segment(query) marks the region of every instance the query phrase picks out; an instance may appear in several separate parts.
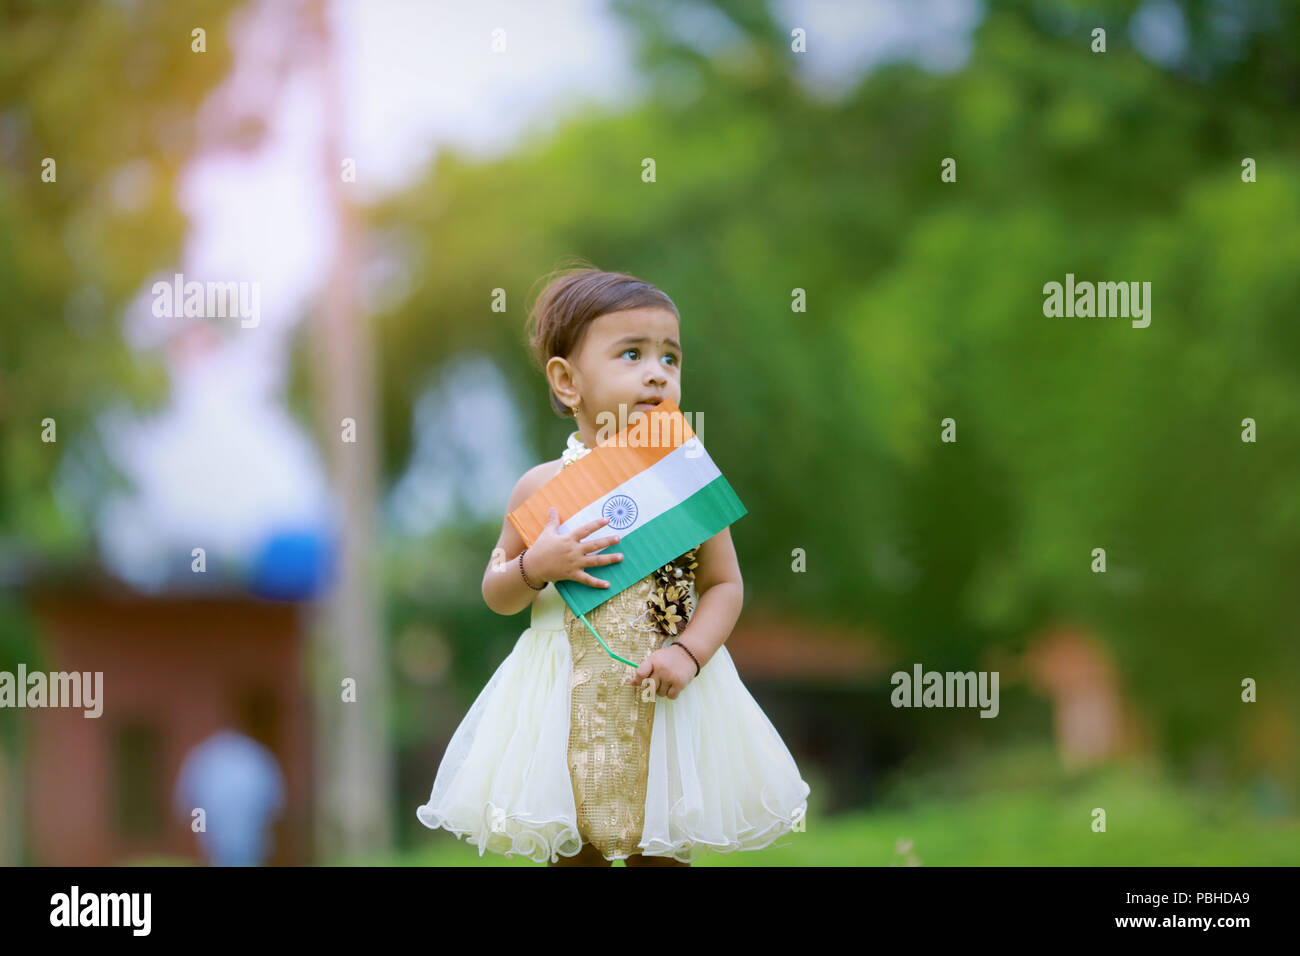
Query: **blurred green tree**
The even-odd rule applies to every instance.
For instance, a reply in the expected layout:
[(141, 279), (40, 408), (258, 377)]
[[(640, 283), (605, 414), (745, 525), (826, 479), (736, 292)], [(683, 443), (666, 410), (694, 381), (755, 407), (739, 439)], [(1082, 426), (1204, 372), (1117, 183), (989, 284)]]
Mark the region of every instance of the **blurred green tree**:
[[(83, 443), (88, 463), (95, 465), (93, 417), (110, 400), (154, 403), (166, 393), (161, 367), (131, 355), (122, 336), (121, 310), (151, 272), (175, 262), (185, 223), (173, 200), (176, 176), (198, 137), (194, 107), (230, 66), (221, 28), (234, 0), (203, 0), (189, 5), (6, 2), (0, 5), (0, 287), (0, 528), (4, 555), (17, 551), (69, 557), (81, 554), (88, 540), (89, 513), (58, 492), (57, 472), (67, 450)], [(191, 52), (191, 31), (198, 25), (208, 30), (207, 53)], [(45, 419), (54, 420), (56, 442), (42, 441)]]

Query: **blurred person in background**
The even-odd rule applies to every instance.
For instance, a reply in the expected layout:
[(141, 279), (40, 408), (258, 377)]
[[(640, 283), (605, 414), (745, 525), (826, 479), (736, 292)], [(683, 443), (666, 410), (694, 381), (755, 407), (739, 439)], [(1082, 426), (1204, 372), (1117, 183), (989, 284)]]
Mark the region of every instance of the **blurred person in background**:
[(196, 834), (202, 851), (212, 866), (260, 866), (274, 851), (269, 829), (285, 808), (285, 785), (282, 771), (271, 750), (252, 736), (256, 729), (246, 712), (241, 732), (225, 728), (206, 738), (187, 753), (178, 774), (175, 798), (177, 812), (188, 822), (193, 820), (193, 810), (203, 808), (204, 827)]

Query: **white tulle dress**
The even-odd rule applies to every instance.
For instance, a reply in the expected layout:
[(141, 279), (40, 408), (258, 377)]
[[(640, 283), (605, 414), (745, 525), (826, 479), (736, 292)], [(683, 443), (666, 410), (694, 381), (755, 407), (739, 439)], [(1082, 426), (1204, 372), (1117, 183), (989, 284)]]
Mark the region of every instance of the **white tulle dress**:
[[(533, 601), (531, 623), (482, 690), (453, 735), (437, 771), (428, 802), (416, 809), (417, 818), (430, 829), (444, 828), (485, 851), (526, 856), (538, 862), (576, 855), (588, 841), (589, 813), (580, 814), (574, 794), (581, 791), (570, 765), (572, 687), (587, 680), (587, 662), (620, 678), (628, 668), (577, 644), (586, 628), (577, 625), (554, 584), (549, 582)], [(721, 853), (765, 848), (804, 819), (810, 790), (776, 729), (743, 685), (724, 643), (675, 699), (654, 696), (647, 747), (639, 751), (645, 798), (639, 838), (624, 843), (646, 856), (666, 856), (690, 863), (708, 848)], [(622, 629), (597, 624), (610, 647), (627, 656), (614, 641)], [(579, 646), (581, 668), (574, 669), (573, 647)], [(608, 859), (626, 858), (627, 852), (601, 852)], [(638, 694), (642, 688), (628, 685), (626, 694)]]

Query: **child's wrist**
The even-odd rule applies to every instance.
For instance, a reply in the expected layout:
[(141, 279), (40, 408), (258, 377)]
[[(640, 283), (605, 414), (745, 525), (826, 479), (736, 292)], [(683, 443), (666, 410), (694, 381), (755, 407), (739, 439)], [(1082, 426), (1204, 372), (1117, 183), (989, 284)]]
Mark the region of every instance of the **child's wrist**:
[(700, 673), (701, 667), (699, 660), (693, 652), (679, 639), (672, 642), (671, 646), (675, 646), (680, 648), (689, 656), (695, 667), (695, 673), (691, 675), (692, 679)]
[(517, 563), (523, 580), (530, 590), (537, 591), (543, 590), (548, 582), (544, 574), (539, 572), (535, 567), (530, 571), (526, 566), (529, 547), (525, 547), (518, 557)]

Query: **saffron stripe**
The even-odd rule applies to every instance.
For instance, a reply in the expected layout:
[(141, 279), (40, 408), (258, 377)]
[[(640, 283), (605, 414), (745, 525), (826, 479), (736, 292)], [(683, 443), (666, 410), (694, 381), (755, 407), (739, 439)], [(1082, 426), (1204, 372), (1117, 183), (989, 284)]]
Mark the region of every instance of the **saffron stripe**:
[(680, 410), (672, 400), (666, 400), (645, 415), (643, 426), (630, 425), (613, 438), (563, 469), (508, 515), (508, 519), (525, 542), (531, 545), (545, 525), (550, 507), (555, 506), (562, 522), (593, 501), (606, 497), (612, 490), (655, 464), (696, 437)]

